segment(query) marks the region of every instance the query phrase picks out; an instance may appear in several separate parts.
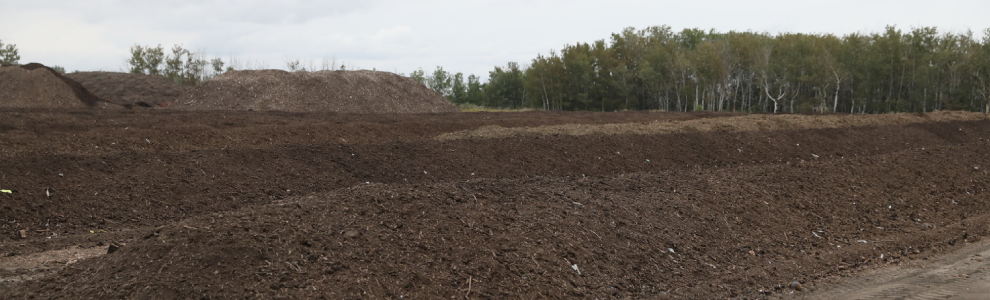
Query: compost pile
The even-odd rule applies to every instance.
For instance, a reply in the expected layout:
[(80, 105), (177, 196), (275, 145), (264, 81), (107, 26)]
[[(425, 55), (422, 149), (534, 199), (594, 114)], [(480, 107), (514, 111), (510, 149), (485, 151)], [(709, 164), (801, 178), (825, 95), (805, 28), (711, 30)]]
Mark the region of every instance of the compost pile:
[(65, 74), (64, 76), (76, 81), (86, 87), (91, 93), (108, 102), (122, 104), (129, 104), (144, 107), (166, 107), (171, 103), (175, 102), (186, 93), (188, 87), (177, 84), (163, 77), (143, 74), (112, 72), (78, 72)]
[(38, 63), (31, 63), (26, 65), (16, 66), (6, 66), (0, 67), (0, 107), (23, 108), (74, 108), (97, 107), (102, 101), (77, 82), (64, 76), (50, 68)]
[(0, 226), (0, 299), (155, 298), (442, 299), (453, 298), (618, 298), (753, 299), (805, 293), (788, 288), (789, 283), (800, 282), (809, 288), (850, 274), (932, 258), (989, 236), (990, 122), (983, 113), (792, 116), (652, 112), (578, 113), (552, 112), (428, 114), (360, 114), (221, 111), (121, 110), (70, 109), (35, 111), (0, 109), (0, 190)]
[(417, 81), (388, 72), (368, 71), (347, 71), (289, 72), (278, 70), (246, 70), (244, 71), (231, 71), (206, 81), (185, 96), (177, 108), (195, 110), (243, 110), (299, 112), (380, 113), (422, 113), (457, 112), (456, 108), (444, 98)]

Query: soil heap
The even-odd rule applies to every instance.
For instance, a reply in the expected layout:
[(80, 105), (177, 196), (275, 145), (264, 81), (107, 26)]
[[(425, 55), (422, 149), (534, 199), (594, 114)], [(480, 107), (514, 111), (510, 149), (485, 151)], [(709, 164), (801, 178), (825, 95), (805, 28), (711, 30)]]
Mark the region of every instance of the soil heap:
[[(241, 111), (90, 110), (0, 111), (0, 188), (13, 191), (0, 197), (0, 299), (155, 298), (425, 299), (458, 298), (760, 299), (797, 296), (847, 275), (928, 259), (990, 236), (990, 171), (990, 123), (982, 113), (791, 116), (647, 112), (558, 112), (427, 114), (264, 113)], [(493, 125), (505, 129), (533, 129), (487, 135)], [(792, 282), (803, 284), (805, 291), (788, 288)]]
[(110, 72), (77, 72), (64, 75), (80, 83), (98, 97), (112, 103), (123, 104), (131, 104), (144, 107), (161, 107), (177, 101), (190, 88), (175, 83), (160, 76), (130, 73)]
[(101, 102), (99, 98), (91, 93), (87, 89), (77, 82), (64, 76), (50, 68), (38, 63), (32, 63), (25, 65), (0, 67), (0, 107), (31, 108), (74, 108), (95, 107)]
[(457, 112), (457, 108), (441, 96), (413, 79), (392, 73), (366, 70), (350, 71), (289, 72), (278, 70), (247, 70), (245, 71), (231, 71), (206, 81), (185, 96), (177, 108), (196, 110), (259, 110), (264, 111), (370, 113), (418, 113)]

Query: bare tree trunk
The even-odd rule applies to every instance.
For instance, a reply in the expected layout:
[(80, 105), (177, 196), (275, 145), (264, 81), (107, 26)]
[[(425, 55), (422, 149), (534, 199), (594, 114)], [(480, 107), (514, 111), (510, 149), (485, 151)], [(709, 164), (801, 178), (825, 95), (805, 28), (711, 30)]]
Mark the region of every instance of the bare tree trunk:
[(766, 78), (764, 78), (764, 92), (765, 90), (767, 96), (774, 104), (773, 114), (777, 113), (778, 102), (786, 93), (783, 88), (783, 86), (778, 87), (778, 96), (776, 97), (772, 96), (769, 92), (770, 89), (768, 84)]
[(542, 72), (541, 75), (541, 83), (543, 91), (544, 97), (544, 110), (550, 110), (551, 108), (551, 102), (549, 98), (549, 96), (547, 92), (545, 82), (543, 82), (542, 77)]
[(733, 87), (731, 87), (731, 91), (727, 92), (727, 95), (725, 101), (728, 102), (724, 105), (723, 109), (727, 111), (731, 109), (734, 113), (737, 107), (738, 93), (739, 88), (738, 83)]
[(669, 89), (665, 89), (664, 100), (664, 111), (669, 111), (670, 109), (670, 107), (669, 102), (670, 104), (669, 97)]
[(698, 106), (699, 102), (699, 85), (696, 85), (695, 97), (694, 106), (692, 109), (692, 110)]
[(826, 105), (827, 98), (828, 100), (827, 90), (830, 85), (830, 83), (829, 82), (826, 86), (818, 91), (819, 95), (820, 102), (819, 107), (819, 113), (825, 113), (826, 111), (827, 103)]
[(790, 113), (794, 114), (794, 103), (798, 94), (801, 90), (801, 83), (799, 82), (798, 86), (790, 102)]
[(841, 80), (837, 73), (833, 71), (834, 76), (835, 75), (837, 82), (836, 89), (834, 97), (833, 106), (833, 111), (831, 112), (837, 112), (837, 105), (839, 98)]
[(723, 108), (727, 92), (727, 84), (721, 84), (723, 85), (719, 85), (719, 91), (720, 91), (716, 107), (716, 111), (721, 111), (725, 108)]

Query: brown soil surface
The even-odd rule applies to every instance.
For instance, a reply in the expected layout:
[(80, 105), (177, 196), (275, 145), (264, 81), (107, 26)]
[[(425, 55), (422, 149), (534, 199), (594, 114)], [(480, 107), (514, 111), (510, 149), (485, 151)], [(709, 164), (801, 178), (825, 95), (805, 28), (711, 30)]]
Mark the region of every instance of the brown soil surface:
[(6, 66), (0, 67), (0, 107), (19, 108), (61, 108), (106, 107), (105, 103), (76, 81), (66, 77), (50, 68), (37, 63), (32, 63), (27, 65), (15, 66)]
[(130, 104), (136, 107), (162, 107), (178, 101), (189, 88), (175, 83), (160, 76), (115, 72), (76, 72), (63, 75), (78, 82), (99, 98), (109, 102), (121, 104)]
[(456, 107), (444, 98), (415, 80), (388, 72), (368, 71), (347, 71), (289, 72), (278, 70), (248, 70), (228, 72), (206, 81), (185, 96), (175, 108), (197, 110), (240, 110), (306, 112), (375, 113), (422, 113), (457, 112)]
[(558, 134), (575, 135), (610, 134), (616, 133), (629, 134), (664, 134), (719, 131), (724, 132), (793, 130), (860, 127), (865, 126), (892, 126), (923, 122), (962, 121), (987, 120), (987, 115), (947, 111), (934, 114), (843, 115), (835, 115), (828, 117), (817, 115), (750, 115), (737, 118), (702, 119), (680, 122), (672, 120), (655, 120), (644, 122), (634, 122), (599, 125), (576, 126), (572, 124), (546, 125), (530, 127), (513, 127), (509, 128), (498, 125), (485, 126), (474, 129), (442, 134), (437, 139), (446, 140), (481, 137), (488, 138), (501, 138), (514, 136)]
[[(949, 113), (866, 116), (774, 116), (633, 112), (611, 113), (478, 113), (361, 115), (231, 111), (215, 112), (152, 110), (50, 110), (0, 109), (0, 188), (14, 191), (0, 194), (0, 265), (15, 265), (18, 280), (0, 281), (1, 298), (211, 298), (280, 297), (341, 299), (364, 298), (763, 298), (791, 295), (787, 285), (796, 280), (810, 287), (840, 276), (934, 257), (990, 235), (987, 189), (990, 179), (990, 123), (983, 114)], [(29, 263), (57, 250), (100, 247), (119, 245), (118, 251), (32, 274)], [(494, 128), (518, 131), (513, 134), (471, 134)], [(656, 122), (677, 130), (651, 129)]]

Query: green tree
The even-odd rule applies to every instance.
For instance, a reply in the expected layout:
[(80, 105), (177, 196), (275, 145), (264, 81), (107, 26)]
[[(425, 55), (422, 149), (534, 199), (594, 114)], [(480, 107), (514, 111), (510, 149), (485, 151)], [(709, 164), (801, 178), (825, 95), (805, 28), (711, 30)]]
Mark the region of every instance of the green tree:
[(425, 84), (426, 82), (425, 72), (420, 68), (420, 69), (415, 70), (410, 73), (410, 77), (418, 82)]
[(977, 90), (983, 101), (983, 111), (986, 113), (990, 113), (990, 28), (984, 30), (982, 45), (980, 47), (975, 57), (974, 61), (976, 62), (974, 75), (977, 86)]
[(165, 57), (164, 50), (160, 44), (154, 47), (148, 46), (135, 45), (130, 48), (131, 56), (127, 61), (129, 71), (132, 73), (152, 75), (161, 75), (161, 65)]
[(687, 111), (697, 108), (716, 111), (735, 110), (770, 113), (789, 112), (846, 112), (850, 113), (921, 112), (943, 109), (990, 110), (990, 29), (982, 40), (974, 40), (972, 33), (939, 32), (935, 27), (920, 27), (905, 32), (891, 25), (881, 32), (838, 36), (827, 34), (734, 32), (721, 33), (714, 30), (688, 29), (675, 33), (668, 26), (656, 26), (640, 30), (627, 27), (607, 40), (565, 45), (561, 50), (537, 55), (526, 69), (513, 63), (490, 72), (488, 83), (482, 84), (469, 75), (465, 102), (500, 108), (525, 107), (541, 107), (546, 110), (596, 110), (651, 109)]
[(197, 85), (205, 79), (208, 62), (206, 61), (204, 53), (195, 53), (187, 50), (186, 53), (186, 60), (183, 67), (183, 73), (180, 80), (182, 84), (191, 85)]
[(489, 73), (489, 81), (484, 88), (487, 102), (485, 106), (492, 107), (517, 108), (526, 107), (526, 102), (525, 91), (523, 85), (523, 73), (516, 62), (509, 62), (505, 68), (501, 67), (497, 67)]
[(425, 77), (426, 85), (435, 91), (442, 96), (448, 99), (452, 99), (452, 79), (449, 73), (442, 68), (441, 66), (437, 66), (436, 70), (429, 76)]
[(468, 76), (467, 81), (467, 91), (465, 103), (473, 104), (478, 105), (484, 105), (487, 101), (483, 90), (484, 86), (480, 81), (480, 77), (473, 74)]
[(467, 98), (467, 87), (464, 82), (463, 73), (459, 72), (452, 77), (452, 86), (451, 88), (453, 97), (449, 98), (451, 102), (458, 104), (462, 104), (466, 102)]
[(762, 89), (769, 100), (773, 102), (773, 107), (772, 111), (775, 115), (783, 100), (793, 92), (790, 80), (787, 76), (786, 64), (782, 63), (782, 59), (777, 59), (774, 55), (775, 51), (773, 42), (769, 41), (764, 43), (761, 48), (761, 60), (757, 63), (757, 67), (762, 85)]
[[(821, 112), (825, 112), (828, 105), (829, 95), (831, 95), (831, 112), (837, 112), (841, 89), (844, 82), (850, 75), (843, 61), (842, 41), (838, 38), (832, 35), (824, 35), (820, 44), (821, 48), (820, 64), (824, 67), (819, 72), (826, 72), (822, 76), (822, 95)], [(834, 85), (834, 91), (828, 88)]]
[(163, 62), (165, 57), (164, 48), (160, 44), (154, 47), (146, 47), (145, 52), (146, 74), (150, 75), (161, 76), (161, 66)]
[(135, 45), (130, 48), (131, 56), (126, 62), (127, 62), (130, 73), (140, 74), (144, 74), (146, 66), (145, 57), (145, 51), (143, 46), (139, 45)]
[(218, 57), (213, 59), (210, 62), (210, 63), (215, 76), (224, 72), (224, 62)]
[(134, 45), (130, 49), (131, 56), (126, 60), (128, 71), (132, 73), (160, 76), (177, 83), (187, 85), (196, 85), (209, 78), (222, 73), (224, 64), (220, 57), (207, 61), (205, 53), (189, 51), (180, 45), (173, 45), (170, 55), (166, 55), (163, 47), (159, 44), (153, 47), (149, 46)]
[(188, 50), (179, 45), (174, 45), (169, 55), (164, 59), (165, 65), (163, 72), (165, 78), (177, 83), (185, 85), (198, 85), (206, 76), (207, 67), (208, 63), (205, 58), (203, 53), (195, 53)]
[(0, 41), (0, 66), (17, 65), (19, 64), (19, 59), (21, 58), (15, 44), (7, 44), (5, 47), (1, 39)]
[(562, 78), (564, 74), (563, 63), (561, 59), (555, 52), (551, 50), (550, 55), (546, 56), (539, 55), (531, 62), (531, 66), (524, 73), (525, 80), (524, 85), (527, 95), (533, 95), (530, 99), (539, 103), (531, 104), (534, 107), (541, 107), (545, 110), (561, 110), (563, 97), (566, 92), (563, 86)]
[(177, 83), (182, 83), (182, 73), (184, 69), (183, 63), (184, 63), (183, 57), (189, 52), (180, 45), (173, 45), (172, 52), (165, 60), (165, 68), (163, 72), (165, 77)]
[(935, 103), (929, 98), (930, 92), (938, 73), (937, 69), (932, 64), (937, 48), (939, 38), (937, 29), (933, 27), (913, 28), (908, 38), (909, 42), (909, 57), (910, 75), (908, 83), (908, 96), (913, 100), (912, 104), (916, 106), (911, 110), (925, 112), (929, 110), (929, 106)]
[(572, 46), (568, 46), (561, 50), (561, 63), (566, 72), (562, 73), (560, 79), (564, 91), (561, 96), (561, 102), (560, 109), (567, 110), (591, 110), (595, 108), (592, 104), (592, 100), (591, 93), (595, 86), (595, 81), (596, 77), (593, 72), (595, 68), (591, 52), (591, 46), (586, 43), (578, 43)]

